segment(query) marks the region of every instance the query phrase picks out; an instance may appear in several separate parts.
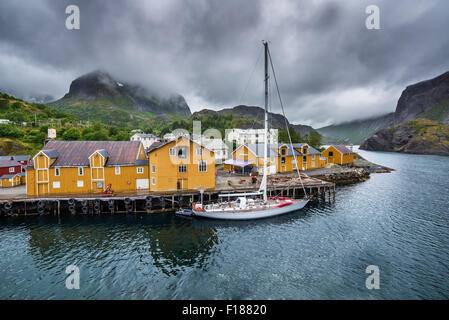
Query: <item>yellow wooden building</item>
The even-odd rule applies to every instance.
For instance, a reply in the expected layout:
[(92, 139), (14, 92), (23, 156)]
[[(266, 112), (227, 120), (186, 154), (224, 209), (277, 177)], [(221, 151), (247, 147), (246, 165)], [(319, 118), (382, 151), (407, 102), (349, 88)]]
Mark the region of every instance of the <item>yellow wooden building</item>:
[(183, 189), (208, 189), (215, 188), (215, 159), (214, 152), (185, 137), (180, 137), (176, 140), (165, 142), (157, 142), (150, 146), (148, 152), (150, 172), (150, 190), (155, 191), (180, 190)]
[(137, 141), (50, 141), (34, 157), (26, 172), (27, 188), (27, 196), (38, 196), (58, 194), (102, 192), (109, 183), (115, 192), (149, 188), (148, 160), (141, 142)]
[[(299, 165), (299, 170), (304, 170), (316, 168), (323, 168), (326, 164), (326, 159), (322, 157), (319, 151), (305, 143), (295, 143), (292, 150), (291, 146), (286, 144), (269, 144), (267, 152), (269, 174), (281, 172), (287, 172), (296, 170), (295, 155), (296, 160)], [(264, 157), (264, 144), (247, 144), (239, 146), (233, 153), (232, 159), (225, 161), (224, 170), (229, 172), (234, 171), (241, 171), (242, 165), (246, 168), (251, 167), (260, 173), (263, 173)], [(243, 171), (249, 171), (247, 168)]]
[(342, 165), (351, 165), (354, 161), (354, 153), (344, 145), (331, 145), (322, 152), (322, 156), (327, 158), (327, 162)]
[(18, 186), (22, 184), (24, 184), (24, 178), (22, 178), (26, 175), (23, 173), (19, 173), (15, 174), (6, 174), (0, 177), (0, 187), (13, 187)]

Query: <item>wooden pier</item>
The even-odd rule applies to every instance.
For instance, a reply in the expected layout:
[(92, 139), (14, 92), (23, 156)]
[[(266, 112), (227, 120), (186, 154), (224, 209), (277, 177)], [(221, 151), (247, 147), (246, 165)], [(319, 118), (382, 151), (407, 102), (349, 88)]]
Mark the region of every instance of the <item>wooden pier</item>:
[[(219, 199), (219, 194), (236, 194), (244, 192), (254, 192), (258, 188), (245, 186), (241, 188), (201, 190), (183, 190), (159, 193), (148, 191), (138, 191), (131, 193), (118, 193), (112, 196), (100, 194), (71, 194), (43, 197), (15, 197), (8, 199), (0, 199), (0, 216), (27, 216), (46, 215), (59, 216), (65, 214), (80, 214), (84, 215), (103, 214), (144, 214), (167, 212), (172, 212), (181, 207), (190, 207), (192, 202), (201, 201), (206, 204)], [(310, 196), (312, 201), (334, 201), (336, 192), (334, 183), (314, 179), (314, 180), (304, 184), (304, 189), (301, 185), (289, 186), (273, 186), (268, 188), (268, 196), (282, 196), (294, 198), (304, 198), (304, 190)]]

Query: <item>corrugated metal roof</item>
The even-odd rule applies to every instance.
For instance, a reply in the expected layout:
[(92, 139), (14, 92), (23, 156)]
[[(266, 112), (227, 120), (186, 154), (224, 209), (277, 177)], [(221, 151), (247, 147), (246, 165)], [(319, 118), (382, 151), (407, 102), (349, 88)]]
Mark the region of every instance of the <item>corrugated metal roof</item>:
[(321, 154), (321, 152), (314, 148), (310, 146), (308, 148), (308, 154), (313, 154), (311, 155), (316, 154)]
[(106, 159), (110, 158), (109, 157), (109, 155), (107, 151), (107, 150), (103, 149), (99, 150), (95, 150)]
[(333, 145), (335, 148), (343, 154), (349, 154), (353, 153), (352, 151), (345, 146), (343, 145)]
[(149, 160), (147, 159), (145, 160), (136, 160), (134, 164), (139, 166), (142, 165), (147, 165), (149, 164)]
[(108, 155), (108, 159), (107, 166), (131, 164), (135, 164), (141, 142), (139, 141), (50, 141), (44, 146), (44, 150), (53, 150), (57, 152), (58, 156), (52, 167), (59, 166), (89, 166), (89, 156), (96, 151), (101, 150), (105, 150)]
[(12, 160), (0, 160), (0, 166), (1, 168), (8, 167), (16, 166), (20, 166), (21, 164), (16, 161)]
[(28, 161), (30, 159), (30, 155), (15, 155), (11, 156), (0, 156), (0, 161), (6, 160), (23, 161)]
[(12, 178), (18, 174), (5, 174), (1, 176), (0, 179), (8, 179)]
[(46, 149), (41, 151), (51, 159), (54, 159), (58, 157), (58, 153), (57, 150), (51, 149)]

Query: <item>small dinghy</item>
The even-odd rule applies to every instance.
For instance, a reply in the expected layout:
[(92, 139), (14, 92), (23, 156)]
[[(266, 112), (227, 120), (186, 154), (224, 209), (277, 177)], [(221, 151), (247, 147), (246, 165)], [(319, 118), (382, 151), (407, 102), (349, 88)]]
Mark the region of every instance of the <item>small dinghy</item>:
[(194, 214), (192, 210), (191, 209), (187, 209), (182, 208), (178, 209), (175, 213), (178, 215), (187, 216), (193, 216)]

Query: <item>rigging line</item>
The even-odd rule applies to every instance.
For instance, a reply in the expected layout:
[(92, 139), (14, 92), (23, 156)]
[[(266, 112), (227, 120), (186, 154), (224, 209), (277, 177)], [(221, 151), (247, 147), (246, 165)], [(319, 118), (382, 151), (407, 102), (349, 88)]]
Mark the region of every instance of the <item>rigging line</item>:
[(253, 69), (248, 80), (245, 88), (241, 95), (239, 101), (238, 99), (238, 103), (242, 103), (242, 100), (244, 96), (245, 96), (251, 80), (256, 69), (263, 52), (262, 50), (259, 50), (259, 54)]
[(296, 151), (293, 147), (291, 137), (287, 120), (284, 109), (283, 104), (280, 93), (276, 76), (270, 51), (268, 47), (268, 54), (272, 71), (275, 82), (276, 89), (278, 94), (279, 100), (284, 118), (285, 123), (293, 156), (294, 157), (294, 161), (296, 165), (296, 170), (298, 174), (298, 176), (300, 180), (303, 191), (306, 197), (308, 196), (302, 180), (301, 177), (296, 156)]

